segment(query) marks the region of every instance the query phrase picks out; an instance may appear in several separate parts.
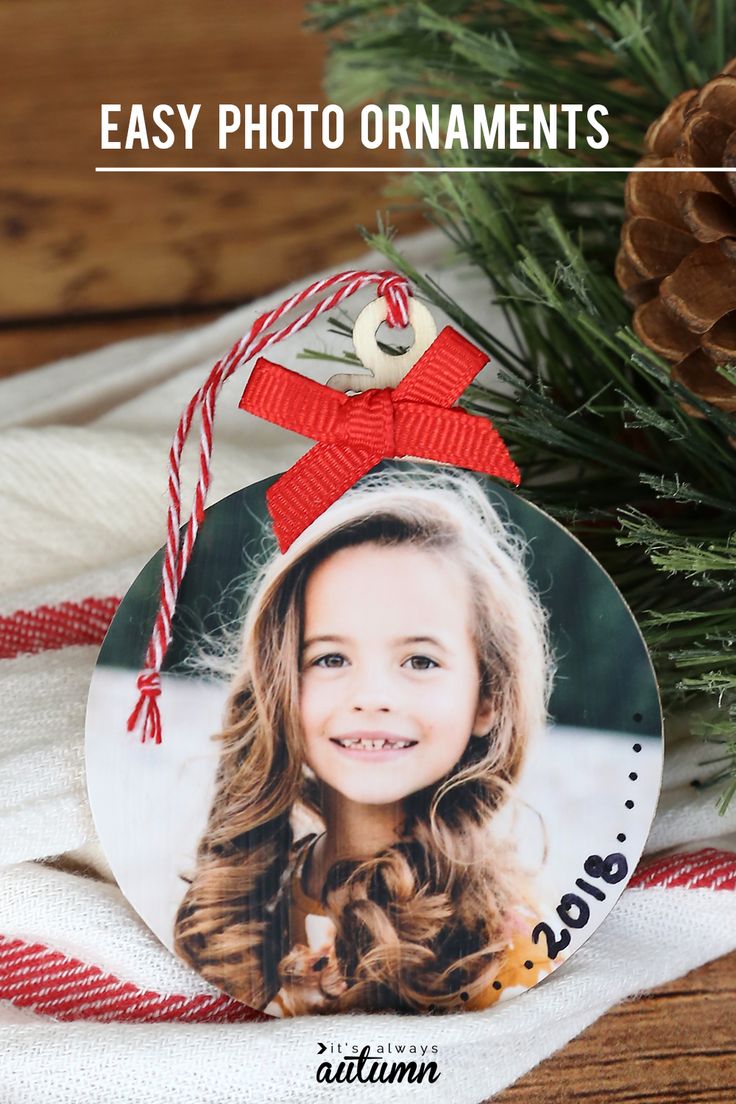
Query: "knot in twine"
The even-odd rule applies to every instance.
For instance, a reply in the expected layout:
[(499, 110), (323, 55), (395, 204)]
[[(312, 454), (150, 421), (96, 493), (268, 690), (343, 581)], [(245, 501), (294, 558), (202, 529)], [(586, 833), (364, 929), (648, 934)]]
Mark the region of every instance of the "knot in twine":
[(160, 673), (155, 670), (146, 670), (139, 674), (136, 684), (139, 694), (137, 703), (128, 721), (128, 727), (130, 731), (138, 724), (139, 717), (143, 714), (142, 740), (152, 739), (157, 744), (161, 743), (162, 737), (162, 730), (160, 712), (156, 705), (156, 701), (161, 691), (161, 684)]

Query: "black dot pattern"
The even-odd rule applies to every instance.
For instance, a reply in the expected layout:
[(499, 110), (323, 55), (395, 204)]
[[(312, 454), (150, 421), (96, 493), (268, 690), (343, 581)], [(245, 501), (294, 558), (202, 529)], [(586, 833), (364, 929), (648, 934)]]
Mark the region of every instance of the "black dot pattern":
[[(629, 780), (633, 782), (637, 781), (640, 775), (635, 771), (631, 771), (628, 775)], [(619, 843), (624, 843), (628, 836), (623, 832), (619, 832), (616, 838)], [(631, 799), (625, 800), (625, 807), (630, 810), (634, 808), (636, 803)], [(632, 749), (634, 753), (639, 753), (642, 749), (641, 743), (637, 742), (632, 745)], [(632, 716), (634, 721), (640, 723), (643, 719), (641, 713), (636, 713)]]

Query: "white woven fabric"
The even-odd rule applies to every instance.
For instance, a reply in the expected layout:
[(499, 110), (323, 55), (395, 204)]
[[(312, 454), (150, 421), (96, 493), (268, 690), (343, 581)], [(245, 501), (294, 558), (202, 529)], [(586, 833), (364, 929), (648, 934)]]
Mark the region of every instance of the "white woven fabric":
[[(665, 888), (626, 891), (619, 905), (583, 948), (546, 982), (522, 997), (484, 1012), (453, 1017), (354, 1016), (226, 1026), (56, 1023), (0, 1002), (0, 1100), (9, 1104), (118, 1104), (146, 1102), (267, 1104), (291, 1101), (418, 1101), (478, 1104), (560, 1047), (619, 1000), (664, 982), (736, 947), (736, 892)], [(0, 383), (0, 518), (0, 616), (50, 603), (121, 594), (163, 540), (166, 453), (176, 417), (213, 362), (265, 307), (281, 301), (283, 291), (192, 333), (127, 342)], [(148, 990), (189, 995), (214, 992), (168, 953), (146, 929), (115, 886), (94, 835), (84, 782), (83, 725), (87, 686), (97, 654), (94, 647), (74, 647), (0, 662), (0, 933), (60, 950)], [(213, 499), (290, 465), (309, 443), (236, 410), (244, 379), (240, 375), (226, 386), (216, 427)], [(696, 793), (688, 784), (703, 753), (695, 741), (684, 740), (669, 756), (661, 808), (648, 847), (690, 849), (704, 840), (736, 850), (736, 809), (727, 819), (716, 816), (713, 793)], [(318, 1042), (436, 1044), (440, 1078), (434, 1085), (330, 1085), (317, 1083)], [(412, 259), (490, 326), (485, 285), (438, 263), (439, 239), (431, 234), (412, 243)], [(279, 347), (275, 359), (323, 379), (330, 373), (323, 364), (294, 359), (301, 348), (331, 345), (324, 324)], [(63, 871), (36, 861), (65, 855)]]

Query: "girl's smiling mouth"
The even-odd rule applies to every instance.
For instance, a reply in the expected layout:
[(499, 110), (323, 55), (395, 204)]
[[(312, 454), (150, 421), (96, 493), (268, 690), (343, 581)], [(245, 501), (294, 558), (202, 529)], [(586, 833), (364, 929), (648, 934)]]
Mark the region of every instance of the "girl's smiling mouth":
[(342, 750), (372, 755), (378, 752), (394, 752), (405, 751), (417, 745), (417, 740), (378, 731), (356, 731), (337, 737), (331, 737), (330, 741)]

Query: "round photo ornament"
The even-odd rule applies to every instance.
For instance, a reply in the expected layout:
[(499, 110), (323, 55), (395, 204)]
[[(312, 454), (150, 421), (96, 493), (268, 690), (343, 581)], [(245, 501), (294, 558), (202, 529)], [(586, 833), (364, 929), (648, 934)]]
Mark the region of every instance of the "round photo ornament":
[[(261, 318), (216, 366), (183, 414), (171, 449), (167, 543), (134, 581), (109, 628), (92, 681), (87, 712), (87, 770), (91, 807), (101, 842), (123, 893), (161, 941), (209, 981), (251, 1008), (276, 1017), (357, 1010), (415, 1012), (478, 1011), (530, 988), (567, 960), (613, 908), (640, 857), (657, 803), (662, 769), (662, 715), (652, 666), (637, 625), (614, 584), (586, 549), (559, 524), (510, 490), (520, 475), (492, 423), (454, 405), (488, 357), (449, 326), (438, 335), (431, 316), (396, 273), (347, 273), (320, 281)], [(252, 370), (240, 407), (317, 442), (288, 472), (249, 486), (207, 509), (215, 402), (225, 380), (246, 361), (370, 284), (379, 292), (355, 323), (354, 342), (365, 371), (317, 383), (261, 357)], [(199, 477), (189, 524), (181, 530), (180, 457), (195, 416), (201, 420)], [(387, 355), (375, 338), (382, 322), (414, 330), (414, 345), (400, 357)], [(294, 321), (278, 329), (284, 315), (326, 293)]]

